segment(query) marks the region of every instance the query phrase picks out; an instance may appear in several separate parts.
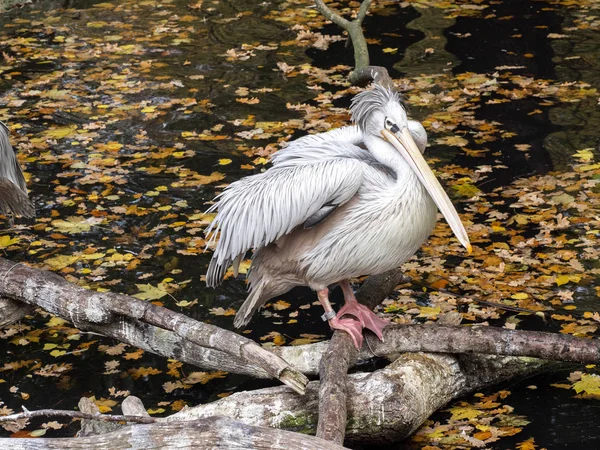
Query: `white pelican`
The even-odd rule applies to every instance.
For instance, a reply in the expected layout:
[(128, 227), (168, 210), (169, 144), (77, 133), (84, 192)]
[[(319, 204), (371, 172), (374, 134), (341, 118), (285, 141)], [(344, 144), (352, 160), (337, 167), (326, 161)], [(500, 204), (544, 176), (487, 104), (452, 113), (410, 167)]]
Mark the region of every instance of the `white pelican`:
[[(347, 331), (358, 349), (362, 344), (362, 328), (369, 328), (382, 340), (382, 329), (389, 323), (356, 301), (348, 280), (358, 276), (376, 274), (398, 267), (412, 256), (430, 235), (435, 225), (438, 207), (458, 239), (470, 253), (471, 248), (467, 234), (454, 207), (421, 154), (425, 149), (427, 138), (424, 128), (417, 122), (408, 119), (397, 91), (374, 83), (373, 88), (356, 95), (351, 104), (352, 121), (357, 125), (298, 139), (274, 155), (272, 167), (264, 173), (248, 176), (228, 186), (209, 210), (218, 212), (206, 232), (210, 244), (220, 235), (206, 277), (207, 285), (213, 287), (221, 283), (227, 268), (233, 264), (234, 274), (248, 249), (254, 251), (249, 280), (249, 295), (237, 313), (234, 322), (236, 327), (243, 327), (266, 301), (302, 284), (313, 288), (326, 312), (322, 317), (332, 328)], [(328, 299), (328, 287), (337, 282), (344, 292), (345, 304), (336, 315)]]

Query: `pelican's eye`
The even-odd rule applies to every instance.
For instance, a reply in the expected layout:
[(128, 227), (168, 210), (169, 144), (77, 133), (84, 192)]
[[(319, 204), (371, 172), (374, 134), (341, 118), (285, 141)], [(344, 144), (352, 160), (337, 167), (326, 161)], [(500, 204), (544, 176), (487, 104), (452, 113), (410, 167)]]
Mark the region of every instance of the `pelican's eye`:
[(389, 130), (391, 130), (394, 125), (395, 125), (393, 121), (386, 117), (384, 123), (385, 128)]

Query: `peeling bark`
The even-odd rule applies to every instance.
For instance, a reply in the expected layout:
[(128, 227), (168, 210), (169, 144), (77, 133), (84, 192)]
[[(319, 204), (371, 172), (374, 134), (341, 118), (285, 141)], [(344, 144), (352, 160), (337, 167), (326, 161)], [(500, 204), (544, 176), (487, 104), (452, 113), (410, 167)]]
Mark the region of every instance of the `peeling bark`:
[(54, 273), (32, 268), (0, 258), (0, 294), (30, 305), (37, 305), (54, 314), (70, 321), (79, 329), (99, 331), (107, 336), (116, 337), (109, 333), (115, 328), (110, 326), (125, 318), (135, 323), (155, 326), (157, 334), (162, 330), (169, 331), (183, 340), (201, 347), (214, 349), (244, 362), (260, 367), (271, 377), (279, 379), (300, 394), (308, 381), (303, 374), (297, 371), (282, 359), (254, 342), (240, 335), (209, 324), (199, 322), (154, 304), (121, 294), (93, 292), (70, 283)]
[(209, 417), (193, 422), (166, 422), (123, 427), (109, 433), (86, 437), (70, 438), (0, 439), (0, 448), (9, 448), (13, 450), (77, 450), (174, 449), (202, 449), (245, 450), (249, 449), (282, 450), (341, 450), (345, 448), (318, 438), (271, 428), (264, 428), (248, 425), (222, 417)]
[[(346, 443), (379, 444), (404, 439), (417, 429), (427, 417), (450, 401), (467, 393), (516, 377), (527, 376), (557, 367), (555, 363), (527, 358), (484, 356), (470, 355), (467, 361), (448, 355), (419, 353), (404, 355), (387, 367), (372, 373), (356, 373), (348, 376), (348, 413), (346, 427)], [(192, 420), (217, 415), (226, 416), (251, 425), (280, 428), (305, 433), (315, 433), (317, 426), (319, 383), (314, 381), (308, 384), (306, 396), (300, 397), (284, 387), (277, 387), (237, 393), (212, 403), (185, 409), (166, 420)]]

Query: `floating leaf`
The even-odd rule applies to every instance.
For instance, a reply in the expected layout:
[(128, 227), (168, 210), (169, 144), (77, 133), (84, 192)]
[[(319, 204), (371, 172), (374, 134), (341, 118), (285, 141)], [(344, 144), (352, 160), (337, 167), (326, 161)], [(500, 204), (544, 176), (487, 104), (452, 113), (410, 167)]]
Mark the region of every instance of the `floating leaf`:
[(157, 286), (153, 286), (150, 284), (136, 284), (136, 285), (140, 291), (136, 294), (134, 294), (134, 297), (144, 300), (156, 300), (168, 295), (168, 292), (165, 290), (164, 285), (160, 284)]

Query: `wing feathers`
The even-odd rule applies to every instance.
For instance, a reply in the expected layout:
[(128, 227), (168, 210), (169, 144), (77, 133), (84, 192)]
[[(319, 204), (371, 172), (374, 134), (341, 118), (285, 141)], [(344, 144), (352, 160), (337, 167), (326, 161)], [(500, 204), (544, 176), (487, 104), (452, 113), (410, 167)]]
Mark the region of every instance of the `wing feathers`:
[(217, 201), (208, 211), (219, 211), (206, 232), (209, 244), (220, 236), (207, 273), (207, 284), (212, 287), (220, 284), (227, 267), (240, 255), (249, 250), (265, 246), (288, 233), (314, 215), (326, 204), (334, 204), (339, 205), (349, 200), (358, 190), (362, 182), (363, 162), (349, 158), (337, 158), (316, 163), (272, 168), (264, 173), (247, 177), (233, 183), (221, 194), (217, 197)]

